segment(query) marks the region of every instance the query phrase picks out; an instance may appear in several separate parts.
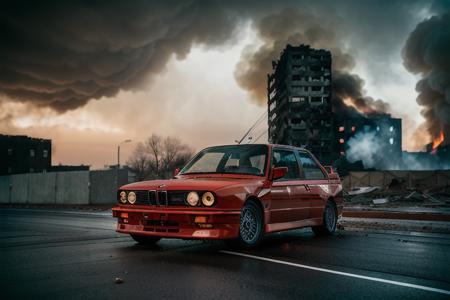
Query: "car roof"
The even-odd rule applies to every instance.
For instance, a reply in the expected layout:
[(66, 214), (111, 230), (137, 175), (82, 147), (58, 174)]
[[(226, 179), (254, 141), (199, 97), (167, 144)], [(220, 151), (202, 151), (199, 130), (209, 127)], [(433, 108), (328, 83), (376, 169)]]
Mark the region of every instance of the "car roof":
[(279, 144), (263, 143), (260, 143), (256, 144), (229, 144), (212, 146), (204, 148), (205, 149), (207, 149), (215, 147), (219, 147), (236, 146), (247, 146), (251, 145), (258, 146), (266, 146), (274, 148), (284, 148), (288, 149), (304, 151), (305, 152), (311, 152), (302, 147), (300, 147), (289, 145)]

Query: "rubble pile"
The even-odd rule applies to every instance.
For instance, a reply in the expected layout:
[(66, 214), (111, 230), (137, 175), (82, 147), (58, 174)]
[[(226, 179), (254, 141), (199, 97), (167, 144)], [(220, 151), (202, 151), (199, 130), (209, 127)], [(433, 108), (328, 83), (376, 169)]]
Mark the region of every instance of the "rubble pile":
[(450, 185), (440, 186), (435, 186), (431, 188), (422, 187), (424, 188), (406, 188), (399, 182), (395, 182), (394, 179), (392, 183), (384, 188), (378, 186), (356, 187), (348, 191), (344, 191), (344, 199), (347, 205), (358, 205), (381, 206), (395, 207), (402, 206), (438, 207), (450, 207)]

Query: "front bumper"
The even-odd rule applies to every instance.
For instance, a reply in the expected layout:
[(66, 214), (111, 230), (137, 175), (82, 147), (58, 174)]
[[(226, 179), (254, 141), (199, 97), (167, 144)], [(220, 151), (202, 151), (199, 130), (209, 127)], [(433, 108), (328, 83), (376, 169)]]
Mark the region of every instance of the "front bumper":
[[(117, 206), (112, 209), (114, 217), (118, 218), (116, 231), (121, 233), (161, 237), (166, 238), (201, 239), (224, 239), (237, 238), (239, 233), (240, 210), (198, 210), (178, 208), (163, 208), (159, 207), (151, 208), (144, 206), (136, 206), (132, 207)], [(202, 222), (196, 223), (196, 217), (201, 217)]]

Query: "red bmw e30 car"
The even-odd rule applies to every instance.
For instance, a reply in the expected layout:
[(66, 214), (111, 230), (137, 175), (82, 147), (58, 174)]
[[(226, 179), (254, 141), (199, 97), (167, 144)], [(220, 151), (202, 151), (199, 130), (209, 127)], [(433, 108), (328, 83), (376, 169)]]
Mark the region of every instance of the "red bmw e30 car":
[(225, 239), (246, 247), (256, 246), (266, 233), (311, 226), (316, 235), (331, 235), (335, 233), (338, 219), (342, 212), (342, 186), (338, 175), (331, 170), (326, 170), (311, 153), (303, 149), (284, 145), (260, 144), (237, 145), (216, 146), (204, 149), (194, 156), (174, 178), (169, 180), (155, 180), (132, 183), (121, 187), (118, 192), (118, 205), (113, 208), (113, 216), (118, 218), (117, 231), (128, 234), (139, 243), (152, 244), (163, 238), (202, 239)]

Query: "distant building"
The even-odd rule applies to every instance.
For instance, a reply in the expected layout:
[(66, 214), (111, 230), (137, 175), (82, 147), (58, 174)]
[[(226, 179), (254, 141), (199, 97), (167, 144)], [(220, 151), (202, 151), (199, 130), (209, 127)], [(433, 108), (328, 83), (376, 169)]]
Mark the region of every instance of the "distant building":
[(45, 172), (50, 171), (51, 165), (51, 152), (52, 144), (51, 140), (47, 139), (33, 138), (26, 136), (0, 135), (0, 175)]
[(49, 139), (34, 138), (26, 136), (16, 135), (0, 135), (0, 176), (5, 175), (29, 173), (56, 172), (69, 171), (86, 171), (90, 169), (90, 166), (82, 165), (61, 165), (51, 166), (52, 156), (52, 141)]
[(317, 50), (305, 45), (295, 47), (288, 45), (282, 53), (280, 58), (277, 62), (273, 62), (273, 73), (268, 75), (268, 120), (269, 130), (268, 134), (270, 143), (284, 144), (304, 147), (310, 150), (323, 162), (329, 163), (337, 158), (336, 144), (331, 101), (331, 52), (324, 50)]
[(369, 132), (374, 133), (377, 142), (377, 146), (381, 149), (380, 158), (386, 160), (387, 157), (390, 159), (386, 161), (401, 159), (402, 153), (402, 120), (399, 118), (393, 118), (388, 115), (377, 117), (366, 117), (362, 116), (353, 118), (343, 119), (336, 117), (335, 122), (337, 131), (336, 136), (338, 143), (339, 156), (345, 156), (348, 149), (348, 141), (359, 133), (365, 133)]
[(51, 166), (50, 172), (60, 172), (77, 171), (88, 171), (90, 170), (90, 166), (88, 165), (53, 165), (55, 166)]

